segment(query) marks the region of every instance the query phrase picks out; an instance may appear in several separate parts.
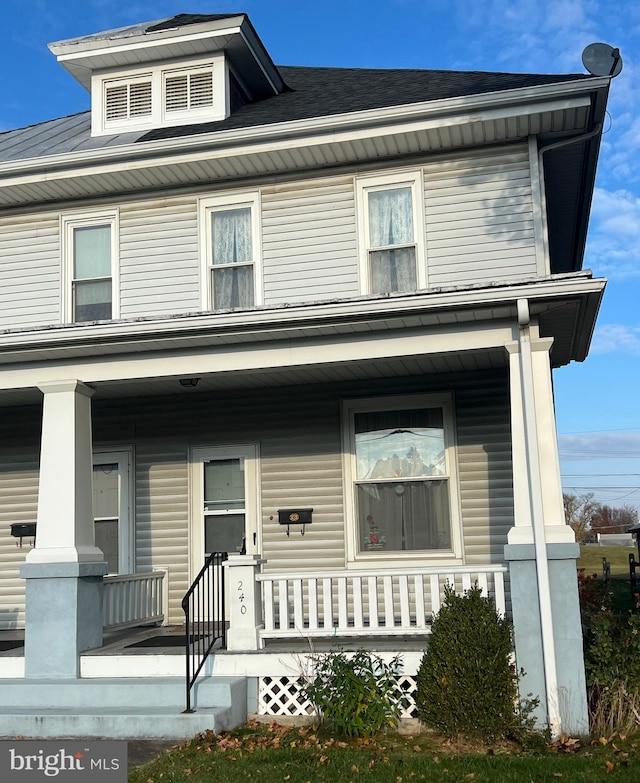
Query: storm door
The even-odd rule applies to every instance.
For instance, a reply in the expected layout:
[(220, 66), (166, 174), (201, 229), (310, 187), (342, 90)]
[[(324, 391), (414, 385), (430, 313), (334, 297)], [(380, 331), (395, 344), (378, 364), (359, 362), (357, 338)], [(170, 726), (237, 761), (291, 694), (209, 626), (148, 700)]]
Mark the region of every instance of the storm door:
[(192, 490), (191, 509), (192, 570), (195, 575), (211, 552), (224, 552), (230, 554), (253, 553), (257, 551), (257, 446), (244, 445), (192, 449)]

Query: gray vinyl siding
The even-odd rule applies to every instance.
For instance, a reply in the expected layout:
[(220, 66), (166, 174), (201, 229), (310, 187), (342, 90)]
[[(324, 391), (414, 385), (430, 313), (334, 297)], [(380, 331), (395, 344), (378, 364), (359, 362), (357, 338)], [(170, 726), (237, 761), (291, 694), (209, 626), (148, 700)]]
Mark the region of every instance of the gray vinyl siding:
[(515, 151), (487, 151), (457, 160), (435, 162), (424, 166), (424, 191), (428, 287), (433, 288), (456, 285), (466, 285), (534, 277), (537, 270), (532, 193), (528, 152), (523, 146)]
[(38, 463), (37, 454), (24, 454), (0, 455), (0, 629), (24, 627), (24, 606), (25, 584), (18, 571), (31, 547), (32, 539), (24, 539), (21, 548), (17, 547), (19, 540), (10, 535), (11, 524), (18, 523), (34, 522), (36, 518), (38, 487)]
[(188, 494), (189, 476), (186, 447), (182, 445), (144, 443), (136, 447), (135, 468), (135, 510), (136, 570), (141, 572), (161, 568), (169, 569), (169, 615), (172, 622), (177, 623), (184, 621), (180, 603), (189, 586), (188, 571), (188, 523), (189, 515)]
[(43, 215), (0, 218), (0, 328), (34, 327), (60, 323), (60, 253), (59, 218), (57, 214), (48, 213)]
[(17, 547), (18, 541), (10, 535), (11, 524), (35, 522), (37, 513), (39, 454), (39, 438), (41, 410), (38, 406), (14, 408), (1, 408), (0, 413), (0, 629), (24, 627), (24, 606), (25, 584), (18, 572), (31, 548), (32, 539), (24, 539), (22, 548)]
[(126, 318), (155, 315), (164, 316), (201, 310), (197, 207), (196, 197), (191, 196), (183, 198), (170, 198), (130, 203), (122, 206), (119, 213), (120, 235), (119, 251), (120, 277), (120, 316)]
[[(416, 164), (414, 171), (422, 168), (424, 179), (425, 253), (428, 288), (460, 286), (534, 277), (537, 271), (531, 180), (527, 147), (520, 145)], [(259, 252), (264, 304), (268, 306), (332, 300), (361, 296), (363, 289), (359, 276), (358, 231), (354, 174), (256, 187), (260, 195), (260, 223)], [(120, 318), (168, 316), (199, 311), (202, 306), (198, 198), (196, 194), (136, 200), (119, 204), (118, 283), (115, 295), (120, 302)], [(48, 213), (0, 218), (0, 328), (35, 327), (61, 322), (60, 213)], [(220, 195), (212, 190), (201, 195)]]
[(359, 292), (355, 196), (352, 176), (328, 180), (306, 182), (262, 188), (261, 192), (262, 202), (262, 255), (265, 304), (296, 303), (357, 296)]

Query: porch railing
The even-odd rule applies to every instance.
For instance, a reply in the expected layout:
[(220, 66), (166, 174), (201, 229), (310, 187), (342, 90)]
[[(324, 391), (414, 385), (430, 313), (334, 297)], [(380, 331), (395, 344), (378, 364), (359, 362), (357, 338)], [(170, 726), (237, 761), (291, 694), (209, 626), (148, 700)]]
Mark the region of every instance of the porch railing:
[(155, 570), (150, 572), (129, 574), (109, 575), (104, 577), (103, 608), (103, 630), (122, 629), (147, 624), (164, 622), (167, 603), (166, 591), (167, 583), (165, 570)]
[(485, 595), (493, 597), (498, 611), (504, 615), (506, 607), (504, 577), (507, 570), (504, 566), (458, 567), (437, 570), (433, 569), (398, 570), (384, 569), (353, 571), (330, 571), (313, 574), (296, 572), (258, 574), (257, 579), (262, 583), (264, 627), (261, 633), (263, 638), (310, 636), (405, 635), (430, 633), (431, 617), (440, 609), (447, 582), (459, 593), (477, 583)]
[(186, 713), (193, 712), (191, 698), (191, 690), (203, 665), (217, 640), (221, 638), (221, 643), (224, 648), (226, 635), (225, 598), (225, 581), (222, 563), (228, 559), (227, 553), (212, 553), (207, 558), (202, 568), (182, 600), (182, 608), (185, 614), (186, 700)]

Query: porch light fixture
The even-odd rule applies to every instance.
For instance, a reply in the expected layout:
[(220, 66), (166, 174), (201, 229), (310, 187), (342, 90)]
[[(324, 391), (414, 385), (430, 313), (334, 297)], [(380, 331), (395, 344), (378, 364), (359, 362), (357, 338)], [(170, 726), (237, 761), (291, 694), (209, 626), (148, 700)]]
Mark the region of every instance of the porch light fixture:
[(180, 378), (179, 381), (180, 385), (184, 387), (196, 387), (200, 381), (200, 377), (195, 377), (191, 378)]

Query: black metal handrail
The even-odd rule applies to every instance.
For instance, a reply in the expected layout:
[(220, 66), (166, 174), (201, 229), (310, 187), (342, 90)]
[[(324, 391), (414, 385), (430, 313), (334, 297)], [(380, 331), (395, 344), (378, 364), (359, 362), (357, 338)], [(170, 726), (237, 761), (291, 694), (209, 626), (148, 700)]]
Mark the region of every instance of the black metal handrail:
[(222, 564), (228, 557), (227, 553), (212, 553), (207, 558), (203, 567), (182, 600), (182, 608), (185, 614), (186, 700), (186, 713), (195, 712), (191, 705), (191, 694), (192, 688), (203, 665), (217, 640), (221, 638), (223, 648), (226, 643), (225, 592), (225, 581), (222, 571)]

